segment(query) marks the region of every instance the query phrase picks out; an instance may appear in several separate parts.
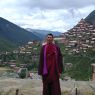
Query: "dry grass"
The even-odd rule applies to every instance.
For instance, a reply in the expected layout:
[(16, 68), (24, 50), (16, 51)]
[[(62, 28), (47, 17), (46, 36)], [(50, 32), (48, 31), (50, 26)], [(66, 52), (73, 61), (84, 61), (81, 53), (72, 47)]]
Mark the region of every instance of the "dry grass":
[[(0, 95), (15, 95), (16, 91), (16, 89), (19, 89), (19, 95), (42, 95), (42, 81), (40, 80), (26, 79), (14, 79), (10, 78), (8, 79), (4, 79), (0, 80)], [(65, 82), (61, 81), (61, 87), (62, 95), (73, 95), (70, 93), (73, 93), (75, 95), (74, 82), (70, 81)], [(95, 91), (94, 93), (93, 90), (88, 86), (88, 82), (77, 82), (78, 92), (79, 93), (81, 94), (79, 95), (95, 95)], [(92, 81), (91, 83), (93, 84)]]
[(11, 69), (3, 67), (0, 67), (0, 71), (4, 71), (11, 70)]

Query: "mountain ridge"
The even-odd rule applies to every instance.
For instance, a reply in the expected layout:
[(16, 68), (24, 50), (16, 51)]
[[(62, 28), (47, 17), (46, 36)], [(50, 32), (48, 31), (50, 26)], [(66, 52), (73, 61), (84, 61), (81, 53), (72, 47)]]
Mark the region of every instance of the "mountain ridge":
[(35, 29), (27, 28), (26, 30), (30, 31), (30, 32), (34, 33), (34, 32), (38, 34), (43, 38), (49, 33), (51, 33), (55, 36), (60, 36), (62, 33), (58, 31), (54, 31), (46, 30)]
[(85, 19), (85, 21), (89, 23), (90, 24), (91, 24), (95, 25), (95, 10), (93, 10)]
[[(41, 38), (40, 38), (34, 34), (24, 29), (9, 21), (1, 17), (0, 18), (0, 43), (3, 43), (3, 44), (0, 48), (0, 50), (2, 50), (1, 47), (4, 48), (5, 47), (4, 51), (5, 50), (9, 50), (7, 48), (8, 44), (9, 46), (13, 46), (9, 48), (14, 48), (19, 46), (20, 45), (25, 44), (29, 41), (37, 40), (41, 40)], [(7, 43), (7, 45), (5, 44), (4, 43)]]

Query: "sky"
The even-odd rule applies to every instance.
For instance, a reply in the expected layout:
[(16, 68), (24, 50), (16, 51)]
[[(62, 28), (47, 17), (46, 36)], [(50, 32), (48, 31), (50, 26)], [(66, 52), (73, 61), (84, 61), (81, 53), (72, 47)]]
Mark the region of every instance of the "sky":
[(24, 28), (38, 29), (43, 30), (47, 30), (58, 31), (64, 33), (62, 32), (66, 32), (70, 29), (74, 27), (73, 26), (77, 24), (79, 20), (80, 21), (83, 17), (83, 19), (89, 15), (95, 8), (95, 0), (0, 0), (0, 17), (2, 17)]

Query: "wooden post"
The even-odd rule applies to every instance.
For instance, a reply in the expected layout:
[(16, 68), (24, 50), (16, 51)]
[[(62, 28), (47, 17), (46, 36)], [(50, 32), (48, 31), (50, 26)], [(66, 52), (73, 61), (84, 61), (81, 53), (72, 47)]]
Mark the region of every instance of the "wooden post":
[(19, 95), (19, 89), (16, 89), (16, 94), (14, 95)]
[(75, 90), (75, 95), (77, 95), (77, 87)]
[(92, 81), (95, 81), (95, 63), (91, 64), (92, 68)]

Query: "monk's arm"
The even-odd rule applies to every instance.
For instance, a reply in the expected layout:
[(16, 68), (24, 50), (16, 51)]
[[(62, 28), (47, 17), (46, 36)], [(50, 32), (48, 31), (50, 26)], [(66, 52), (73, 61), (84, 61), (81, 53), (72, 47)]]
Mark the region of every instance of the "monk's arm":
[(39, 61), (38, 70), (38, 74), (41, 75), (42, 75), (43, 69), (43, 59), (44, 61), (43, 56), (44, 56), (43, 53), (43, 46), (40, 51)]
[(58, 48), (59, 54), (59, 72), (62, 73), (63, 69), (63, 58), (60, 48)]

